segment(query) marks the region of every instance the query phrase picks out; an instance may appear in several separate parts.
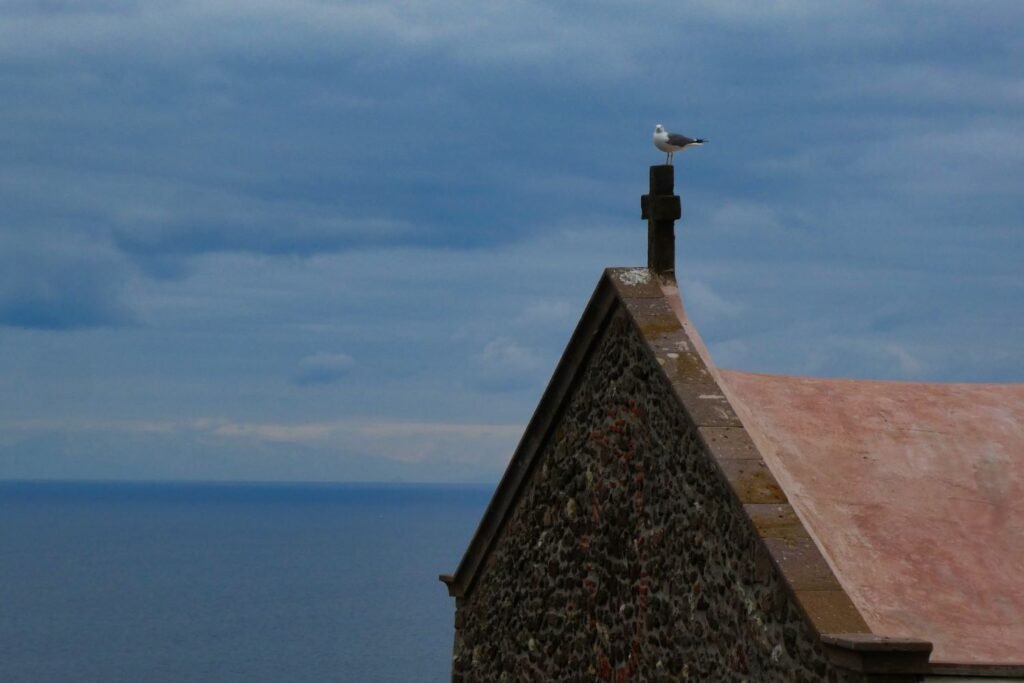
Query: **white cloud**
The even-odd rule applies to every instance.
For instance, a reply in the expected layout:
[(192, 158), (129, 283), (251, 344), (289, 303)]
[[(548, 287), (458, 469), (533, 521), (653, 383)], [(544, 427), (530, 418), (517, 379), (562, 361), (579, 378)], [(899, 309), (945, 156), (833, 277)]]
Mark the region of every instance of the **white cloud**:
[(502, 468), (512, 453), (523, 428), (519, 425), (503, 425), (401, 422), (370, 423), (353, 426), (353, 432), (357, 443), (372, 444), (374, 450), (400, 462), (420, 462), (439, 459), (446, 459), (477, 467), (484, 466), (493, 470)]
[(476, 372), (473, 382), (480, 388), (490, 391), (511, 391), (532, 385), (536, 379), (536, 374), (544, 368), (544, 362), (541, 356), (506, 337), (498, 337), (487, 342), (483, 349), (473, 358), (473, 365)]
[[(475, 479), (484, 475), (493, 478), (500, 474), (522, 433), (522, 425), (346, 419), (295, 423), (237, 421), (220, 417), (200, 417), (183, 420), (113, 420), (44, 418), (0, 421), (0, 429), (4, 435), (0, 445), (10, 448), (21, 440), (40, 434), (79, 438), (88, 433), (93, 440), (101, 435), (114, 438), (131, 436), (155, 439), (161, 444), (160, 452), (170, 451), (161, 457), (175, 458), (175, 444), (188, 443), (204, 445), (214, 453), (225, 448), (234, 453), (228, 444), (235, 443), (270, 451), (291, 462), (298, 455), (306, 458), (346, 460), (352, 458), (379, 460), (392, 464), (394, 473), (400, 473), (402, 465), (463, 467), (463, 479)], [(243, 477), (247, 467), (245, 456), (234, 456), (233, 470)], [(145, 453), (136, 453), (133, 458), (146, 458)], [(295, 463), (301, 469), (306, 465)]]
[(1005, 118), (978, 116), (952, 127), (940, 122), (920, 122), (915, 131), (902, 131), (900, 135), (884, 134), (862, 146), (856, 158), (855, 170), (877, 181), (884, 180), (888, 190), (906, 197), (908, 193), (939, 198), (943, 200), (968, 198), (1002, 193), (1016, 199), (1020, 184), (1014, 181), (1024, 172), (1024, 146), (1012, 142), (1024, 139), (1024, 126), (1019, 117)]
[(211, 420), (200, 428), (217, 437), (320, 447), (341, 456), (354, 454), (401, 463), (462, 463), (472, 471), (499, 471), (510, 456), (523, 427), (517, 425), (473, 424), (439, 422), (383, 421), (347, 419), (337, 421), (297, 424), (258, 423), (240, 423), (223, 420)]
[(734, 317), (742, 313), (743, 307), (739, 304), (729, 300), (718, 293), (706, 282), (692, 279), (684, 278), (681, 287), (682, 294), (688, 307), (692, 308), (695, 315), (701, 318), (712, 319), (719, 317)]
[(0, 54), (12, 58), (53, 59), (71, 54), (113, 57), (127, 49), (153, 61), (179, 60), (192, 61), (217, 53), (270, 54), (299, 56), (311, 49), (385, 63), (409, 59), (418, 54), (439, 51), (466, 65), (542, 66), (556, 61), (578, 73), (621, 75), (633, 68), (629, 46), (633, 41), (598, 41), (609, 29), (607, 12), (591, 15), (575, 13), (569, 22), (568, 13), (541, 2), (495, 2), (470, 5), (441, 0), (364, 3), (305, 0), (257, 0), (243, 4), (213, 0), (167, 3), (156, 0), (133, 2), (112, 4), (104, 12), (87, 9), (21, 11), (0, 13)]
[(517, 320), (518, 324), (528, 326), (545, 325), (552, 322), (563, 323), (568, 320), (574, 320), (579, 317), (580, 311), (574, 310), (566, 299), (545, 297), (538, 300), (529, 302)]
[(896, 362), (896, 369), (899, 375), (905, 377), (920, 377), (925, 376), (928, 369), (926, 363), (904, 345), (893, 343), (883, 344), (880, 350), (885, 354), (892, 357)]
[(762, 235), (766, 232), (775, 232), (782, 229), (777, 209), (767, 205), (748, 202), (726, 201), (711, 210), (709, 228), (717, 230), (745, 235), (755, 234)]

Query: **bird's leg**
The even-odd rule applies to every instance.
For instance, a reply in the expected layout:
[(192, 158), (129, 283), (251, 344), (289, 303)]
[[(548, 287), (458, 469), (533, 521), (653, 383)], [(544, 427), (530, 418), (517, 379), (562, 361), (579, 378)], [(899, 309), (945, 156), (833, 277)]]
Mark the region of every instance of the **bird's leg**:
[(670, 164), (671, 162), (671, 152), (666, 152), (666, 165)]

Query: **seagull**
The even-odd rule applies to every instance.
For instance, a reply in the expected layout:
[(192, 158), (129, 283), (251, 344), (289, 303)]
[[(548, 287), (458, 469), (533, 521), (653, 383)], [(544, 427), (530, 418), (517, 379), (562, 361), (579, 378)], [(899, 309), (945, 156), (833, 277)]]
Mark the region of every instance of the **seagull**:
[(705, 143), (704, 139), (695, 139), (680, 134), (667, 132), (664, 128), (662, 124), (657, 124), (653, 134), (653, 142), (656, 147), (667, 154), (666, 163), (671, 164), (674, 153), (688, 146), (698, 146)]

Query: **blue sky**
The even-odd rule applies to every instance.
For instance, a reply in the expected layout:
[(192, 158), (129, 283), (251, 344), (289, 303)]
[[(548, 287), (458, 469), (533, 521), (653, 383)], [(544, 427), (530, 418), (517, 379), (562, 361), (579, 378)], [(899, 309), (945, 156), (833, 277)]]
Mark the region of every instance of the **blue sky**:
[(603, 267), (645, 263), (645, 227), (638, 214), (649, 166), (663, 159), (649, 143), (654, 123), (711, 141), (678, 157), (677, 188), (685, 208), (676, 243), (684, 299), (719, 365), (757, 371), (935, 381), (1024, 382), (1024, 71), (1024, 5), (1018, 2), (516, 2), (257, 0), (252, 2), (125, 0), (6, 0), (0, 14), (0, 478), (490, 481), (499, 477)]

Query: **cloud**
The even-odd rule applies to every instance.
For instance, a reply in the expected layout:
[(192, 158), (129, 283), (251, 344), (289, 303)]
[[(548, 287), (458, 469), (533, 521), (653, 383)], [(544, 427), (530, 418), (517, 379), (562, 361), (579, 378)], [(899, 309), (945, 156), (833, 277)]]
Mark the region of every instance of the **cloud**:
[(123, 264), (115, 256), (88, 245), (71, 243), (48, 245), (48, 249), (23, 245), (9, 245), (5, 249), (0, 243), (0, 325), (30, 329), (65, 330), (126, 325), (133, 321), (133, 315), (124, 301), (123, 286), (128, 274)]
[(739, 202), (733, 200), (724, 202), (710, 211), (708, 217), (708, 229), (720, 231), (726, 234), (734, 234), (740, 237), (775, 235), (786, 230), (783, 219), (779, 215), (779, 209), (767, 203)]
[(472, 360), (475, 371), (474, 385), (484, 390), (500, 392), (513, 391), (534, 385), (538, 374), (545, 370), (542, 357), (512, 340), (504, 337), (491, 339)]
[(1014, 179), (1024, 172), (1024, 150), (1006, 141), (1024, 139), (1024, 126), (1018, 116), (996, 117), (990, 115), (977, 117), (953, 126), (922, 122), (912, 131), (906, 131), (897, 138), (891, 136), (866, 143), (856, 158), (855, 170), (872, 179), (885, 181), (887, 191), (905, 197), (919, 196), (946, 205), (952, 202), (1008, 202), (1016, 206), (1019, 186)]
[[(175, 427), (170, 431), (97, 431), (19, 446), (20, 463), (41, 455), (75, 473), (78, 450), (101, 472), (104, 450), (155, 474), (324, 478), (496, 472), (515, 437), (431, 427), (441, 424), (524, 425), (604, 266), (644, 264), (645, 228), (637, 213), (648, 165), (660, 161), (648, 138), (656, 120), (712, 141), (675, 167), (685, 215), (677, 230), (679, 274), (691, 312), (715, 356), (748, 370), (958, 380), (1019, 380), (1024, 374), (1019, 192), (1013, 182), (1024, 173), (1020, 30), (1024, 4), (987, 1), (984, 11), (958, 3), (687, 1), (648, 4), (516, 2), (255, 0), (0, 2), (0, 350), (0, 415), (129, 418)], [(187, 413), (218, 415), (228, 405), (232, 415), (191, 427)], [(176, 464), (173, 472), (138, 455), (153, 452)], [(311, 352), (357, 357), (358, 367)]]
[(693, 311), (698, 315), (706, 318), (725, 317), (734, 317), (740, 315), (743, 310), (742, 306), (725, 298), (715, 291), (711, 286), (704, 282), (687, 278), (682, 282), (681, 289), (688, 306), (692, 306)]
[(348, 374), (354, 364), (353, 358), (346, 353), (336, 353), (318, 352), (302, 359), (299, 363), (299, 367), (292, 380), (296, 385), (303, 386), (318, 385), (335, 383)]
[(568, 300), (558, 298), (545, 297), (529, 302), (517, 320), (517, 323), (524, 326), (533, 327), (548, 325), (552, 323), (561, 324), (568, 320), (576, 320), (579, 316), (580, 312), (573, 309)]
[(316, 445), (329, 448), (338, 453), (350, 453), (407, 463), (456, 461), (475, 467), (493, 467), (496, 461), (500, 463), (510, 456), (516, 439), (521, 435), (522, 427), (517, 425), (473, 424), (438, 422), (359, 420), (351, 419), (321, 422), (291, 424), (269, 423), (241, 423), (224, 419), (204, 419), (191, 422), (187, 427), (223, 438), (301, 445)]
[[(568, 11), (540, 2), (497, 2), (471, 6), (444, 0), (411, 1), (401, 0), (371, 4), (306, 0), (260, 0), (246, 4), (243, 11), (234, 3), (211, 0), (167, 4), (154, 0), (131, 2), (109, 2), (93, 7), (35, 3), (14, 5), (5, 11), (0, 54), (13, 58), (45, 59), (69, 53), (90, 57), (111, 57), (126, 47), (150, 59), (191, 61), (227, 54), (274, 56), (275, 60), (308, 59), (308, 51), (360, 60), (368, 68), (440, 53), (451, 60), (480, 69), (497, 65), (539, 67), (558, 60), (578, 74), (619, 74), (635, 64), (628, 49), (635, 41), (595, 44), (594, 38), (608, 32), (611, 7), (590, 16), (573, 13), (574, 21), (568, 21)], [(618, 24), (620, 29), (638, 33), (640, 24), (635, 20)], [(631, 13), (617, 11), (615, 16), (632, 17)], [(179, 36), (190, 35), (186, 45)]]
[[(693, 189), (730, 187), (718, 221), (749, 221), (752, 207), (788, 221), (798, 205), (812, 221), (830, 196), (800, 193), (800, 179), (843, 176), (843, 169), (861, 169), (855, 193), (864, 200), (913, 178), (973, 189), (993, 177), (1012, 178), (1016, 161), (985, 174), (989, 149), (949, 165), (932, 158), (936, 146), (898, 144), (907, 127), (893, 127), (895, 117), (919, 128), (946, 99), (925, 106), (907, 97), (894, 111), (885, 93), (919, 82), (927, 85), (984, 77), (965, 105), (968, 112), (1010, 106), (1021, 84), (994, 57), (964, 65), (913, 44), (913, 61), (847, 54), (863, 47), (893, 52), (892, 36), (906, 33), (927, 43), (963, 30), (975, 35), (1001, 26), (988, 12), (922, 22), (920, 11), (886, 9), (886, 22), (877, 21), (877, 7), (844, 2), (818, 9), (805, 2), (656, 4), (664, 20), (655, 28), (633, 9), (605, 3), (582, 17), (572, 6), (501, 2), (468, 8), (448, 1), (360, 4), (270, 0), (248, 3), (139, 1), (96, 4), (31, 3), (8, 4), (5, 47), (14, 58), (7, 83), (21, 95), (3, 109), (1, 141), (35, 164), (17, 169), (45, 192), (40, 210), (73, 215), (155, 277), (185, 276), (185, 261), (196, 255), (231, 252), (308, 256), (370, 246), (407, 244), (495, 246), (580, 212), (582, 197), (596, 216), (632, 216), (630, 164), (651, 159), (645, 131), (653, 111), (668, 109), (714, 143), (701, 158)], [(650, 93), (661, 61), (701, 64), (701, 69), (674, 71), (679, 89), (701, 93), (681, 107), (675, 94)], [(566, 88), (597, 105), (585, 116), (559, 103)], [(730, 49), (737, 32), (771, 41), (746, 40), (741, 50)], [(865, 113), (858, 103), (865, 97), (887, 101)], [(676, 24), (701, 27), (681, 43)], [(750, 200), (779, 186), (769, 203)], [(40, 68), (38, 63), (72, 63), (74, 68)], [(936, 116), (932, 133), (944, 130), (950, 122)], [(1012, 5), (998, 4), (1000, 13), (1015, 15)], [(561, 134), (569, 120), (576, 135)]]
[(421, 462), (443, 459), (464, 464), (471, 468), (485, 468), (498, 473), (508, 460), (523, 429), (521, 425), (508, 425), (404, 422), (395, 421), (362, 424), (354, 427), (353, 432), (358, 443), (373, 444), (373, 449), (383, 455), (402, 462)]
[(400, 221), (371, 218), (354, 219), (339, 215), (337, 207), (327, 203), (318, 204), (287, 199), (270, 200), (213, 189), (169, 186), (156, 188), (148, 197), (136, 195), (119, 206), (111, 217), (114, 244), (125, 252), (141, 255), (187, 255), (217, 252), (246, 252), (273, 255), (307, 255), (340, 250), (367, 243), (395, 242), (408, 232), (409, 227)]
[[(56, 418), (0, 421), (0, 471), (14, 478), (46, 478), (73, 476), (113, 479), (263, 479), (308, 481), (339, 480), (360, 481), (416, 479), (438, 481), (496, 481), (512, 453), (523, 429), (521, 425), (343, 419), (317, 422), (247, 422), (218, 417), (203, 417), (178, 420), (105, 420)], [(26, 450), (40, 449), (48, 454), (46, 458), (25, 457)]]
[(301, 444), (321, 442), (335, 432), (337, 426), (329, 424), (299, 424), (295, 425), (267, 423), (241, 423), (224, 420), (204, 420), (195, 421), (194, 426), (215, 436), (233, 439), (249, 439), (257, 441), (291, 444)]

